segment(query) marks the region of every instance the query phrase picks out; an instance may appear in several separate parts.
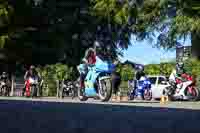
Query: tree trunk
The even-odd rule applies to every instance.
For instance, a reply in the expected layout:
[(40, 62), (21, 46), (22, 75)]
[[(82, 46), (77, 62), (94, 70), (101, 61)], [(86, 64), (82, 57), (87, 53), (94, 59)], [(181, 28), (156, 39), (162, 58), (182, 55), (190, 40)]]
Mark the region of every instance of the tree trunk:
[(198, 34), (199, 33), (194, 34), (196, 33), (192, 33), (191, 41), (192, 43), (192, 57), (195, 57), (199, 59), (200, 61), (200, 33)]

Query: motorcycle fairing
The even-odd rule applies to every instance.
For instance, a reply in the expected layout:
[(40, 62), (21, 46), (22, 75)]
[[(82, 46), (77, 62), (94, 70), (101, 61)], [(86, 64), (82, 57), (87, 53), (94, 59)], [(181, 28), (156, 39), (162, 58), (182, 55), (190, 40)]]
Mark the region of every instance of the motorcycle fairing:
[[(95, 65), (89, 68), (89, 71), (85, 79), (85, 92), (86, 96), (90, 97), (97, 96), (97, 92), (96, 91), (95, 86), (94, 86), (97, 81), (98, 80), (96, 80), (98, 76), (102, 73), (111, 73), (114, 69), (115, 65), (110, 64), (112, 63), (102, 61), (97, 55), (96, 57), (96, 61)], [(104, 77), (104, 76), (100, 78), (104, 79), (102, 78), (106, 78), (108, 77)]]
[(85, 79), (85, 92), (86, 96), (90, 97), (93, 96), (97, 96), (97, 93), (94, 85), (96, 81), (96, 79), (100, 73), (100, 72), (97, 73), (93, 71), (89, 71)]

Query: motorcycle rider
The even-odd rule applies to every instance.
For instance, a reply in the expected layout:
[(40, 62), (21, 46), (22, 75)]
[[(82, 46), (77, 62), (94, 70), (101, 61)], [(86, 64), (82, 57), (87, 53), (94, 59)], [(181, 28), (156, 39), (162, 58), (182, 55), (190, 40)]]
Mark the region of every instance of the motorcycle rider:
[[(118, 97), (120, 96), (116, 94), (119, 92), (119, 87), (121, 83), (121, 76), (119, 72), (115, 69), (112, 74), (112, 78), (111, 79), (112, 83), (112, 87), (113, 93), (114, 94), (112, 100), (113, 101), (117, 100), (115, 99), (121, 99)], [(114, 61), (113, 65), (114, 63), (116, 66), (117, 69), (117, 65), (119, 64), (119, 61)]]
[(80, 87), (83, 88), (84, 88), (84, 81), (86, 76), (88, 72), (88, 65), (86, 64), (88, 64), (86, 59), (84, 57), (81, 63), (77, 68), (80, 74)]
[(84, 88), (84, 81), (86, 76), (88, 72), (88, 66), (91, 66), (95, 64), (96, 62), (96, 49), (97, 51), (96, 45), (98, 48), (98, 46), (97, 42), (94, 43), (95, 47), (96, 48), (89, 48), (85, 53), (84, 59), (83, 57), (81, 64), (76, 68), (79, 70), (80, 76), (80, 87), (83, 88)]
[(8, 79), (8, 74), (5, 72), (4, 71), (0, 77), (0, 80), (5, 82), (5, 84)]
[(173, 68), (172, 72), (169, 77), (169, 81), (174, 82), (176, 81), (176, 76), (177, 76), (175, 68), (174, 70)]
[[(36, 69), (34, 65), (31, 65), (29, 69), (30, 70), (27, 70), (24, 76), (24, 80), (26, 81), (31, 77), (33, 77), (36, 78), (34, 77), (38, 78), (39, 82), (40, 80), (40, 76)], [(22, 95), (24, 96), (24, 94), (26, 90), (26, 88), (27, 82), (25, 82), (25, 86), (24, 84)]]
[(135, 75), (135, 79), (136, 81), (140, 80), (141, 77), (145, 76), (144, 67), (141, 65), (139, 65), (136, 70)]
[[(0, 81), (3, 82), (8, 85), (8, 89), (9, 89), (8, 91), (10, 91), (10, 86), (9, 78), (7, 72), (2, 72), (2, 75), (0, 77)], [(2, 88), (2, 83), (1, 86)], [(8, 93), (9, 93), (10, 92), (8, 92)]]
[[(139, 65), (136, 69), (135, 76), (134, 85), (134, 89), (136, 89), (138, 84), (138, 81), (141, 80), (142, 77), (145, 77), (144, 67), (141, 65)], [(137, 97), (140, 99), (142, 99), (142, 97)]]

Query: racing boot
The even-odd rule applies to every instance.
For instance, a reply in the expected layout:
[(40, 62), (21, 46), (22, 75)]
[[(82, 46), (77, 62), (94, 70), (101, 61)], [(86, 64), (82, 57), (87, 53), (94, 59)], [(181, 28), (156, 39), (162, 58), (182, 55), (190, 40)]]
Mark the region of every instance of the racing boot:
[(120, 102), (121, 100), (121, 93), (119, 91), (116, 98), (117, 102)]
[(116, 94), (113, 94), (112, 99), (113, 102), (115, 102), (117, 97)]

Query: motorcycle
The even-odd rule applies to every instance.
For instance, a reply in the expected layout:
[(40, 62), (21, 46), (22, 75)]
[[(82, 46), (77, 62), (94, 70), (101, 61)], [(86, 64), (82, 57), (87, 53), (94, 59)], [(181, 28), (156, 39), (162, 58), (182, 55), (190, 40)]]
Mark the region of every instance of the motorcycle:
[(36, 97), (37, 95), (38, 90), (39, 86), (39, 79), (36, 77), (29, 77), (29, 79), (25, 82), (26, 86), (26, 91), (25, 92), (27, 97), (31, 97), (30, 96), (32, 97)]
[[(128, 84), (128, 88), (130, 89), (130, 93), (129, 91), (128, 94), (129, 100), (134, 100), (136, 97), (141, 96), (143, 100), (145, 100), (150, 101), (152, 98), (152, 96), (151, 83), (148, 78), (144, 77), (140, 77), (142, 78), (138, 81), (132, 80), (130, 80)], [(134, 85), (136, 82), (136, 88), (134, 87), (135, 85)]]
[[(105, 61), (101, 60), (97, 55), (96, 57), (96, 61), (95, 65), (89, 66), (88, 65), (88, 70), (89, 70), (86, 76), (84, 83), (84, 88), (78, 87), (78, 96), (81, 101), (85, 101), (89, 98), (99, 99), (103, 102), (108, 101), (111, 97), (112, 93), (111, 78), (111, 74), (114, 70), (115, 69), (115, 65), (108, 61)], [(81, 72), (80, 70), (79, 72)]]
[(1, 96), (9, 96), (9, 92), (10, 92), (9, 86), (8, 86), (6, 81), (2, 80), (0, 83), (1, 89), (0, 87), (0, 92)]
[(76, 88), (76, 82), (65, 80), (67, 81), (65, 81), (60, 84), (61, 86), (60, 85), (61, 89), (61, 97), (64, 98), (64, 96), (72, 96), (72, 100), (73, 99), (76, 97), (76, 93), (77, 89), (76, 90), (77, 86)]
[(176, 77), (176, 81), (172, 81), (168, 82), (168, 86), (163, 90), (163, 94), (168, 96), (171, 100), (182, 100), (197, 101), (199, 98), (199, 90), (195, 87), (195, 83), (192, 77), (192, 76), (187, 75), (186, 74), (185, 79), (183, 79)]

